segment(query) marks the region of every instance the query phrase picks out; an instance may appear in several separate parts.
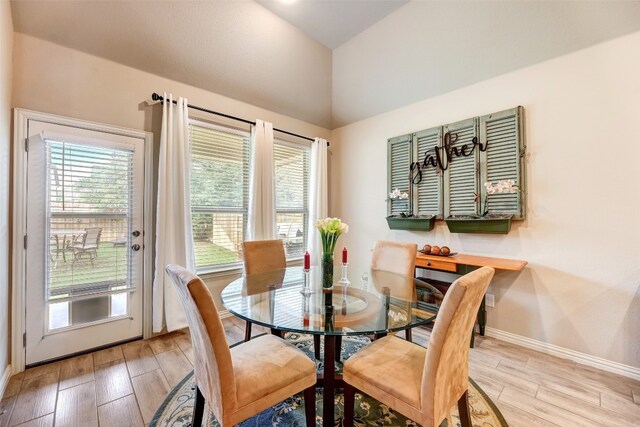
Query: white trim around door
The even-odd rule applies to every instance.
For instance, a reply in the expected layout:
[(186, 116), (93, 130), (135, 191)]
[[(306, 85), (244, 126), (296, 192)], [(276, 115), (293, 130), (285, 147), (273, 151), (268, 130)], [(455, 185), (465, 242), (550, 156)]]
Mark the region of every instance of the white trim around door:
[(144, 140), (144, 212), (143, 243), (145, 247), (144, 256), (143, 299), (143, 337), (148, 338), (151, 334), (151, 292), (153, 260), (152, 232), (153, 231), (153, 133), (130, 129), (21, 109), (14, 109), (13, 184), (13, 230), (12, 249), (13, 254), (12, 277), (12, 297), (11, 364), (14, 373), (23, 371), (25, 367), (25, 350), (24, 343), (26, 327), (25, 293), (26, 289), (26, 254), (24, 237), (26, 233), (27, 177), (26, 156), (28, 121), (35, 121), (136, 138)]

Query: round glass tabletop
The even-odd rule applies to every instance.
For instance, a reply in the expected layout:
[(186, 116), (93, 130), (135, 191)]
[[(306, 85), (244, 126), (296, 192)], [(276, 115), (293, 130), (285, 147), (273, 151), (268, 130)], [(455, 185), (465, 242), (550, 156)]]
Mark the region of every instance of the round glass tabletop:
[(347, 277), (350, 284), (340, 284), (340, 268), (336, 269), (334, 275), (335, 285), (331, 291), (322, 290), (321, 269), (313, 266), (307, 277), (310, 293), (305, 296), (302, 292), (305, 282), (305, 274), (301, 266), (244, 276), (225, 287), (221, 295), (224, 306), (233, 314), (247, 321), (270, 328), (284, 331), (328, 335), (350, 335), (379, 334), (398, 331), (425, 324), (434, 321), (443, 296), (437, 289), (423, 281), (393, 273), (349, 266)]

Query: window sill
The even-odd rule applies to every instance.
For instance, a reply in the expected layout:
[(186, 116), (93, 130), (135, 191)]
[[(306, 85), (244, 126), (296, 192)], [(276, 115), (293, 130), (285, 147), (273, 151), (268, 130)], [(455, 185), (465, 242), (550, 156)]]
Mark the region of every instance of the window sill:
[(215, 278), (242, 275), (243, 269), (243, 265), (244, 264), (240, 263), (230, 265), (218, 267), (210, 267), (195, 271), (199, 276), (203, 278)]

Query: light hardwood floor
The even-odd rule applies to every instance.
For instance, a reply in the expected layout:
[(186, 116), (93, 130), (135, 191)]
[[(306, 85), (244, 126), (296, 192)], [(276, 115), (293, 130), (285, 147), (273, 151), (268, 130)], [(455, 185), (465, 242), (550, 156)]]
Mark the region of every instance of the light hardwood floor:
[[(168, 393), (192, 368), (193, 353), (188, 332), (182, 331), (147, 340), (135, 342), (31, 369), (12, 377), (0, 405), (0, 426), (112, 426), (142, 426), (149, 422), (155, 411)], [(470, 353), (470, 375), (495, 402), (511, 426), (640, 426), (640, 382), (560, 359), (490, 338), (479, 337)], [(235, 317), (223, 320), (230, 344), (243, 340), (244, 323)], [(429, 329), (414, 329), (414, 341), (424, 345), (429, 337)], [(264, 330), (254, 326), (254, 335)]]

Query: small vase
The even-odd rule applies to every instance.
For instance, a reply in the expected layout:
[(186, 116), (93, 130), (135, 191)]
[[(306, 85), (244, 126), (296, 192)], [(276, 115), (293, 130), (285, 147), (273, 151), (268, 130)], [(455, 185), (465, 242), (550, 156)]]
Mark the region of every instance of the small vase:
[(333, 270), (334, 266), (333, 253), (322, 253), (322, 281), (323, 289), (333, 289)]

